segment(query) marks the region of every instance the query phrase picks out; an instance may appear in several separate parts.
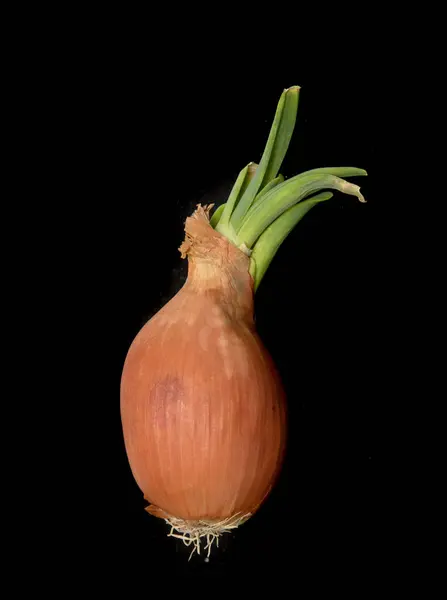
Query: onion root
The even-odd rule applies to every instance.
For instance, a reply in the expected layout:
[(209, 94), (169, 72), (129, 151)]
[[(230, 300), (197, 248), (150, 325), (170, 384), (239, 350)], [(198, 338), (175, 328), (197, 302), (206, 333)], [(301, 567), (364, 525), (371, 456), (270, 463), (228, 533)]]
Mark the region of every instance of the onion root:
[(201, 549), (201, 545), (204, 544), (204, 551), (210, 556), (213, 543), (216, 542), (216, 547), (219, 547), (219, 538), (223, 533), (228, 533), (237, 528), (251, 517), (252, 513), (243, 514), (238, 513), (222, 520), (185, 520), (167, 514), (166, 512), (152, 506), (145, 509), (149, 512), (164, 519), (167, 524), (171, 527), (168, 537), (173, 537), (182, 540), (187, 547), (193, 544), (193, 549), (188, 560), (190, 560), (195, 551), (200, 556)]

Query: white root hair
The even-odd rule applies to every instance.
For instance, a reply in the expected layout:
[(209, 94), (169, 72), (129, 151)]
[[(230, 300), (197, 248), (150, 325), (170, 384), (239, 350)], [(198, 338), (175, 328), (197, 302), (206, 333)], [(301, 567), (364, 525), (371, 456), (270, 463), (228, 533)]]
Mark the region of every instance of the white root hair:
[(236, 528), (250, 518), (251, 513), (237, 513), (237, 514), (219, 521), (197, 520), (185, 520), (170, 516), (163, 519), (171, 528), (169, 536), (182, 540), (187, 547), (193, 544), (193, 549), (188, 559), (189, 561), (195, 552), (200, 555), (201, 544), (206, 537), (206, 544), (203, 551), (207, 551), (207, 557), (210, 556), (212, 545), (215, 540), (217, 548), (219, 544), (219, 538), (223, 533), (227, 533)]

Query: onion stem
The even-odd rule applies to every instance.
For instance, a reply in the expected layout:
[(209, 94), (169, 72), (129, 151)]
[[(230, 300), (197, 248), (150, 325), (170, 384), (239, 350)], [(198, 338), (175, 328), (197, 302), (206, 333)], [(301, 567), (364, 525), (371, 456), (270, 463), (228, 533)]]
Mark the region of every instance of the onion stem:
[(216, 210), (211, 220), (211, 225), (234, 244), (250, 256), (250, 272), (253, 276), (256, 290), (279, 247), (293, 228), (313, 206), (332, 197), (333, 193), (322, 190), (332, 189), (356, 196), (361, 202), (365, 202), (359, 186), (345, 181), (343, 177), (362, 176), (368, 175), (365, 170), (353, 167), (326, 167), (309, 170), (284, 181), (284, 177), (278, 173), (288, 148), (295, 124), (300, 89), (297, 85), (283, 91), (279, 100), (270, 133), (259, 166), (251, 162), (240, 172), (229, 196), (228, 201)]
[(227, 204), (228, 203), (223, 203), (215, 210), (210, 220), (210, 225), (215, 229), (218, 223)]
[(299, 203), (288, 209), (268, 227), (261, 235), (257, 241), (251, 256), (250, 267), (250, 272), (254, 280), (254, 289), (256, 291), (265, 273), (281, 244), (296, 225), (314, 205), (329, 199), (334, 195), (330, 192), (322, 192), (312, 197)]
[(236, 233), (230, 222), (231, 214), (255, 175), (258, 164), (251, 162), (241, 170), (231, 191), (222, 214), (220, 218), (214, 227), (220, 233), (232, 241), (235, 245), (239, 246), (237, 239)]
[(284, 182), (284, 176), (280, 174), (279, 176), (272, 180), (258, 193), (253, 202), (252, 207), (256, 205), (265, 195), (267, 193), (271, 191), (271, 189)]

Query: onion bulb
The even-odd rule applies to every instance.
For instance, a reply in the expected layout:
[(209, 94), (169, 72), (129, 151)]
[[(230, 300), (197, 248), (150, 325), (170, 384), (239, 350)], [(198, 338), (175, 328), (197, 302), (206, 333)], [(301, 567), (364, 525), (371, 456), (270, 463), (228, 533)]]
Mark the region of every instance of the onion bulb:
[(185, 223), (185, 239), (179, 248), (182, 258), (188, 259), (188, 277), (183, 287), (137, 334), (126, 356), (121, 379), (121, 415), (125, 447), (133, 476), (149, 505), (145, 510), (170, 524), (170, 534), (180, 538), (200, 553), (202, 541), (209, 553), (212, 544), (222, 533), (237, 528), (260, 508), (279, 475), (285, 451), (287, 427), (285, 394), (275, 365), (256, 331), (254, 319), (254, 296), (266, 270), (285, 237), (313, 206), (332, 197), (331, 189), (354, 195), (364, 201), (358, 187), (340, 178), (367, 174), (364, 170), (348, 167), (314, 169), (286, 180), (278, 172), (286, 152), (295, 123), (300, 88), (296, 86), (283, 91), (280, 98), (271, 130), (260, 164), (250, 163), (241, 171), (226, 202), (210, 215), (213, 205), (198, 207)]

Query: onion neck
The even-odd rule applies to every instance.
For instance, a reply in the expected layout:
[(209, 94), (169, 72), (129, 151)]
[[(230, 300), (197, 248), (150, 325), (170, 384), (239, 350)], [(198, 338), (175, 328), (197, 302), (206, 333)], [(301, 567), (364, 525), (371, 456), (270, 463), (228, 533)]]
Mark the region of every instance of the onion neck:
[(253, 279), (249, 272), (250, 264), (250, 258), (240, 250), (225, 237), (211, 227), (209, 220), (209, 212), (212, 206), (204, 206), (198, 205), (192, 216), (187, 218), (185, 224), (185, 239), (180, 248), (182, 258), (188, 257), (188, 277), (183, 290), (191, 293), (206, 296), (222, 308), (230, 318), (245, 322), (249, 326), (253, 325)]

